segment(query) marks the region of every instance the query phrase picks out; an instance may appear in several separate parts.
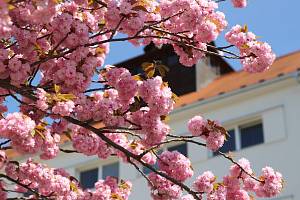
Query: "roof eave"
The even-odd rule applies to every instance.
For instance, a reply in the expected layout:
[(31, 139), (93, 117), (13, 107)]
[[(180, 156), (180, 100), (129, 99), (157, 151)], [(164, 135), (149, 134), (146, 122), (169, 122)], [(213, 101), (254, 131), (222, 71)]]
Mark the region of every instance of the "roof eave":
[(177, 114), (182, 112), (193, 108), (196, 107), (210, 104), (211, 103), (223, 100), (223, 99), (227, 98), (243, 93), (247, 92), (263, 87), (279, 82), (292, 78), (294, 78), (300, 85), (300, 71), (294, 71), (296, 72), (289, 73), (282, 76), (267, 80), (263, 82), (255, 84), (242, 88), (235, 90), (209, 98), (191, 103), (174, 109), (171, 113), (171, 115), (173, 114)]

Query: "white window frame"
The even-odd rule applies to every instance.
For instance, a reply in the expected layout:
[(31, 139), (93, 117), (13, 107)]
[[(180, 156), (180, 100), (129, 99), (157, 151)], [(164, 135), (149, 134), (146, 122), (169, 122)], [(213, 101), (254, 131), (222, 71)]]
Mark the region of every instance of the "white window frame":
[[(240, 129), (244, 127), (247, 127), (262, 123), (260, 124), (262, 124), (264, 128), (263, 118), (261, 117), (256, 117), (249, 119), (233, 123), (231, 123), (228, 125), (225, 124), (224, 127), (227, 130), (234, 130), (235, 142), (235, 148), (234, 152), (242, 151), (241, 150), (254, 147), (256, 145), (243, 148), (241, 146), (241, 133)], [(208, 156), (209, 158), (213, 158), (217, 156), (214, 156), (212, 151), (208, 150)], [(265, 131), (263, 129), (263, 135), (265, 135)], [(264, 144), (265, 142), (265, 138), (264, 141), (262, 144)], [(257, 144), (260, 145), (262, 145), (261, 144)]]
[[(75, 176), (80, 182), (80, 176), (81, 172), (87, 171), (90, 170), (97, 168), (98, 168), (98, 180), (102, 179), (103, 167), (103, 166), (115, 163), (119, 163), (119, 171), (118, 173), (120, 177), (120, 167), (121, 169), (120, 161), (117, 159), (113, 159), (115, 158), (111, 159), (110, 159), (104, 162), (101, 162), (102, 160), (99, 162), (99, 160), (95, 160), (91, 162), (82, 164), (82, 165), (76, 168)], [(94, 188), (90, 189), (93, 190)], [(99, 159), (98, 157), (97, 159)]]

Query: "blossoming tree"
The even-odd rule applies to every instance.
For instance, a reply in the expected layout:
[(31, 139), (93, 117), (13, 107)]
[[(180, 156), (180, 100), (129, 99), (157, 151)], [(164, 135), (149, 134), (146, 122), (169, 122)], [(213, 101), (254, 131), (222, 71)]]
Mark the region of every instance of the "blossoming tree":
[[(192, 143), (216, 152), (222, 146), (227, 135), (226, 130), (216, 121), (199, 116), (193, 117), (187, 124), (190, 135), (180, 136), (171, 134), (165, 119), (174, 107), (174, 96), (168, 86), (160, 76), (154, 76), (155, 70), (162, 71), (165, 67), (156, 63), (145, 63), (143, 67), (146, 72), (133, 76), (127, 69), (110, 66), (103, 66), (111, 42), (128, 41), (137, 46), (152, 43), (159, 47), (165, 44), (172, 45), (182, 64), (186, 66), (194, 65), (197, 61), (210, 54), (233, 59), (240, 59), (243, 69), (251, 73), (266, 71), (274, 61), (275, 56), (268, 44), (257, 40), (256, 36), (245, 27), (235, 25), (225, 36), (230, 45), (223, 47), (209, 46), (227, 26), (225, 15), (217, 10), (219, 1), (207, 0), (15, 0), (0, 0), (0, 108), (2, 115), (0, 122), (0, 135), (3, 139), (0, 152), (0, 199), (17, 199), (108, 200), (112, 199), (125, 200), (129, 198), (132, 183), (125, 180), (119, 181), (112, 177), (97, 182), (93, 191), (81, 189), (79, 182), (62, 169), (51, 168), (29, 158), (24, 164), (6, 157), (6, 149), (12, 149), (20, 154), (33, 155), (38, 154), (41, 159), (54, 159), (60, 151), (83, 154), (87, 156), (97, 155), (101, 159), (106, 159), (113, 155), (136, 168), (148, 182), (153, 199), (176, 200), (176, 199), (189, 200), (206, 198), (210, 200), (249, 200), (254, 195), (258, 197), (273, 197), (281, 192), (283, 185), (282, 175), (269, 167), (263, 168), (260, 177), (255, 176), (248, 160), (244, 158), (236, 161), (224, 153), (218, 152), (232, 164), (227, 175), (218, 180), (210, 170), (195, 178), (194, 183), (190, 186), (185, 183), (194, 173), (189, 159), (176, 151), (166, 151), (157, 156), (156, 150), (166, 144), (178, 141)], [(8, 113), (4, 103), (11, 96), (18, 107), (18, 112)], [(61, 138), (68, 138), (74, 149), (68, 150), (59, 148)], [(239, 8), (246, 7), (246, 0), (232, 0), (233, 6)], [(24, 193), (31, 192), (29, 197), (13, 197), (8, 193)], [(151, 172), (148, 176), (143, 173), (140, 167), (147, 167)], [(238, 48), (239, 53), (233, 53), (230, 48)], [(123, 33), (124, 37), (114, 37), (118, 32)], [(99, 86), (91, 89), (91, 83)], [(152, 166), (158, 161), (158, 169)], [(15, 187), (8, 187), (8, 183), (13, 183)], [(199, 142), (198, 138), (202, 139), (203, 143)]]

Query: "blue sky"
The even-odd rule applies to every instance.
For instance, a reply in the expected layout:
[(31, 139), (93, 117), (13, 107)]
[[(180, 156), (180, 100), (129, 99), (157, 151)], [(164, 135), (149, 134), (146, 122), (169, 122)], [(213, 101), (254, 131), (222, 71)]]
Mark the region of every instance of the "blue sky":
[[(237, 9), (233, 8), (229, 0), (226, 1), (219, 4), (220, 10), (224, 12), (229, 24), (228, 28), (235, 25), (235, 24), (248, 25), (250, 31), (261, 37), (260, 40), (268, 42), (272, 47), (277, 56), (280, 56), (300, 49), (300, 10), (299, 12), (300, 4), (300, 0), (249, 0), (248, 7), (241, 9)], [(105, 64), (113, 64), (133, 57), (143, 53), (143, 47), (135, 47), (127, 42), (111, 43), (111, 50), (106, 60)], [(15, 100), (9, 98), (6, 102), (11, 112), (17, 109), (15, 106), (11, 106)], [(218, 46), (223, 46), (228, 44), (224, 41), (224, 35), (223, 33), (216, 42)], [(240, 69), (240, 65), (239, 61), (228, 60), (228, 61), (236, 70)]]
[[(254, 32), (256, 35), (260, 36), (260, 40), (268, 42), (272, 47), (277, 56), (280, 56), (300, 49), (300, 10), (299, 12), (300, 4), (300, 0), (249, 0), (247, 8), (241, 9), (237, 9), (233, 8), (229, 0), (219, 3), (219, 10), (223, 11), (225, 14), (229, 24), (228, 28), (238, 24), (242, 25), (247, 24), (250, 31)], [(143, 53), (143, 49), (141, 47), (137, 48), (128, 43), (122, 42), (118, 43), (111, 44), (111, 51), (105, 63), (113, 64)], [(224, 35), (221, 35), (217, 41), (217, 45), (220, 46), (228, 44), (224, 40)], [(232, 61), (231, 59), (230, 64), (236, 69), (240, 69), (240, 65), (239, 61)]]

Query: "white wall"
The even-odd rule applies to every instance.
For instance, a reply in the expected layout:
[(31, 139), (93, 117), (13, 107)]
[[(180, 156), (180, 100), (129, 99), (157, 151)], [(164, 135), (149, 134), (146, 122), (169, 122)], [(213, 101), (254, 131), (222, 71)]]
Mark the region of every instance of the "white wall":
[[(218, 119), (225, 127), (259, 118), (262, 119), (265, 139), (265, 143), (263, 144), (244, 149), (234, 153), (236, 160), (241, 157), (245, 157), (250, 160), (256, 173), (259, 174), (262, 167), (269, 165), (281, 172), (285, 178), (285, 187), (283, 192), (278, 200), (295, 200), (300, 199), (299, 183), (300, 177), (298, 170), (300, 167), (299, 145), (300, 137), (299, 129), (300, 125), (300, 86), (295, 79), (290, 78), (276, 83), (244, 92), (224, 98), (220, 96), (219, 100), (204, 103), (198, 102), (193, 106), (189, 106), (177, 109), (170, 117), (170, 124), (175, 134), (183, 134), (187, 133), (186, 121), (195, 115), (200, 114), (211, 119)], [(202, 147), (189, 144), (188, 149), (189, 156), (192, 160), (195, 171), (195, 177), (208, 169), (212, 171), (220, 178), (227, 173), (231, 162), (219, 157), (210, 157), (210, 153)], [(77, 176), (79, 169), (85, 166), (95, 166), (103, 164), (104, 162), (95, 157), (87, 157), (76, 154), (68, 154), (60, 153), (57, 159), (44, 162), (51, 166), (66, 168), (72, 175)], [(146, 182), (138, 173), (134, 168), (126, 164), (121, 163), (120, 170), (120, 175), (122, 179), (127, 179), (132, 181), (134, 186), (131, 199), (138, 200), (145, 200), (150, 199), (149, 192)], [(115, 161), (113, 159), (104, 163)]]

